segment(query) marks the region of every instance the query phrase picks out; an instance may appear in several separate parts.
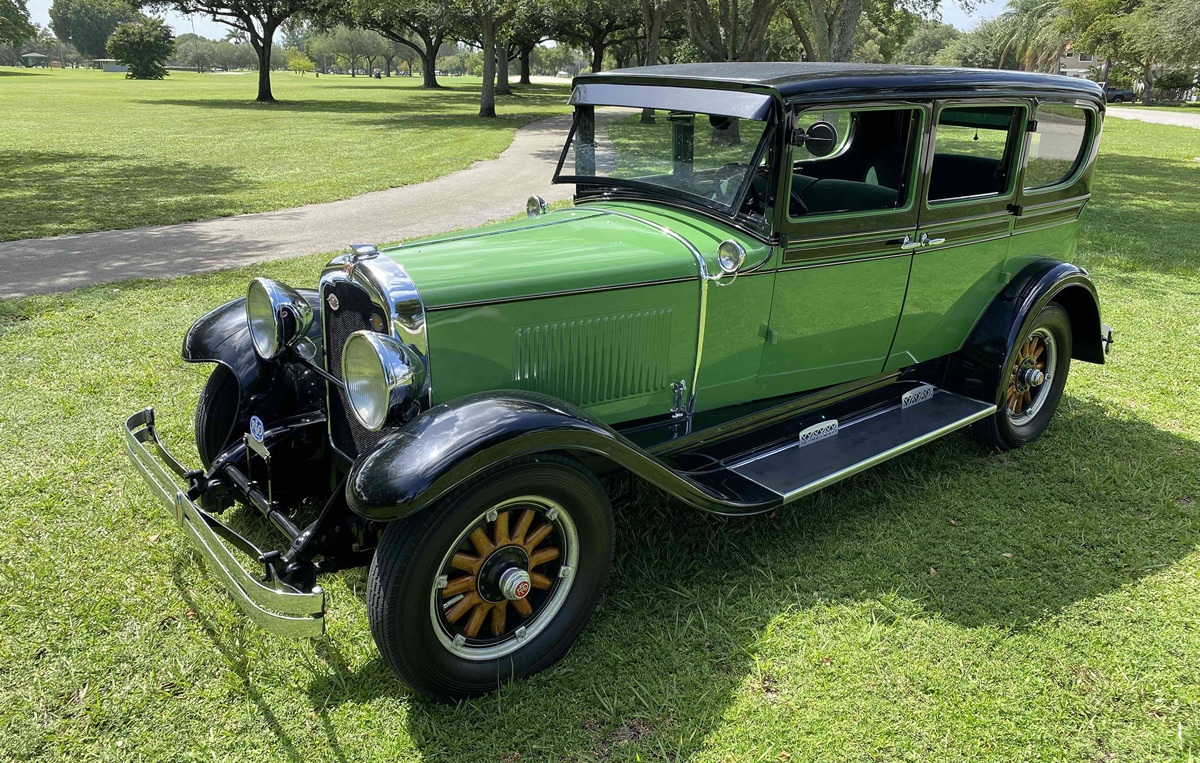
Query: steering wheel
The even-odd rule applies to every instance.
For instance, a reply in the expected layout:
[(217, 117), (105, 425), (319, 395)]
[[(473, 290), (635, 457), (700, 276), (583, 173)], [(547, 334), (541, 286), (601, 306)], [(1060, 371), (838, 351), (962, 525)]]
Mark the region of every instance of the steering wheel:
[[(731, 197), (739, 188), (727, 188), (731, 180), (740, 179), (744, 176), (749, 165), (740, 163), (729, 163), (718, 168), (714, 174), (714, 182), (717, 187), (718, 193), (724, 195), (728, 201), (733, 201)], [(751, 180), (748, 191), (748, 198), (752, 204), (765, 207), (765, 199)]]

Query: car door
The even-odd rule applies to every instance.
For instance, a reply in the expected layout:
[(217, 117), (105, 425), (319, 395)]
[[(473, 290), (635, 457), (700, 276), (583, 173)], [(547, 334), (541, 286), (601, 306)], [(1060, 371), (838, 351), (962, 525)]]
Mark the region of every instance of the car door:
[(782, 228), (785, 241), (774, 284), (773, 301), (755, 396), (772, 397), (818, 388), (881, 373), (902, 311), (917, 220), (918, 163), (929, 106), (911, 101), (865, 105), (795, 109), (793, 117), (790, 196)]
[(1014, 216), (1013, 205), (1023, 138), (1028, 125), (1029, 105), (1025, 100), (971, 100), (936, 102), (934, 127), (925, 164), (925, 191), (920, 210), (917, 243), (921, 245), (913, 250), (912, 265), (904, 308), (886, 369), (891, 371), (954, 352), (960, 348), (981, 314), (1010, 276), (1006, 265)]

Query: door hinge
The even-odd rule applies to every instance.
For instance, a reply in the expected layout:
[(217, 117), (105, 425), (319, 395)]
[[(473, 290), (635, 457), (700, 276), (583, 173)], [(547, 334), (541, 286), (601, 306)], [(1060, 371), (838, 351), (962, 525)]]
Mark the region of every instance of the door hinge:
[(671, 384), (672, 391), (674, 392), (674, 404), (671, 413), (673, 418), (678, 418), (687, 414), (687, 407), (684, 400), (687, 389), (686, 380), (679, 380)]

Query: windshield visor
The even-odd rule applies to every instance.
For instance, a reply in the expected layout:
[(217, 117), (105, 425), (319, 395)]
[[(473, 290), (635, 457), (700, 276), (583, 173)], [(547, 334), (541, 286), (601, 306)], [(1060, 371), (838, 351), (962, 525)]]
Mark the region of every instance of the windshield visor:
[(743, 215), (760, 220), (764, 217), (768, 185), (768, 166), (765, 148), (769, 131), (765, 121), (698, 112), (585, 105), (577, 107), (575, 123), (560, 162), (554, 181), (593, 186), (628, 188), (687, 200), (732, 216)]

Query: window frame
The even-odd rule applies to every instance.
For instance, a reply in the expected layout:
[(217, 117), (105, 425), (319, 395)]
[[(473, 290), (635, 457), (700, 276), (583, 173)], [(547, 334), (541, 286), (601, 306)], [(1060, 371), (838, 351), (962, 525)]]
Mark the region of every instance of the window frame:
[(1025, 187), (1024, 180), (1032, 139), (1025, 140), (1025, 145), (1021, 155), (1020, 178), (1021, 183), (1020, 194), (1022, 198), (1034, 197), (1045, 194), (1053, 193), (1072, 186), (1078, 182), (1082, 174), (1092, 162), (1099, 143), (1097, 139), (1100, 126), (1100, 111), (1095, 103), (1081, 99), (1067, 98), (1039, 98), (1032, 105), (1032, 119), (1036, 121), (1038, 109), (1043, 105), (1055, 105), (1068, 106), (1081, 109), (1088, 115), (1083, 142), (1071, 171), (1061, 180), (1055, 183), (1043, 186)]
[[(1033, 103), (1030, 99), (1002, 98), (960, 98), (935, 101), (934, 112), (927, 138), (928, 148), (924, 168), (924, 212), (935, 212), (941, 210), (1013, 200), (1020, 190), (1020, 183), (1023, 176), (1025, 148), (1025, 137)], [(943, 110), (963, 107), (990, 108), (1022, 108), (1022, 116), (1010, 127), (1004, 152), (1010, 165), (1005, 190), (1001, 192), (932, 200), (927, 197), (933, 176), (933, 164), (936, 154), (936, 144), (939, 121)]]
[[(929, 101), (905, 100), (900, 101), (815, 103), (788, 103), (787, 137), (801, 114), (810, 111), (877, 111), (898, 110), (918, 112), (919, 120), (913, 129), (911, 136), (913, 155), (910, 160), (908, 181), (906, 185), (907, 202), (901, 206), (869, 210), (831, 212), (793, 217), (790, 210), (791, 187), (795, 172), (794, 147), (789, 137), (786, 141), (786, 183), (782, 191), (785, 195), (777, 202), (783, 210), (783, 225), (792, 230), (812, 222), (834, 220), (846, 220), (867, 217), (898, 217), (915, 211), (919, 194), (923, 194), (921, 169), (923, 164), (922, 153), (929, 122)], [(839, 155), (846, 153), (849, 149), (844, 149)]]

